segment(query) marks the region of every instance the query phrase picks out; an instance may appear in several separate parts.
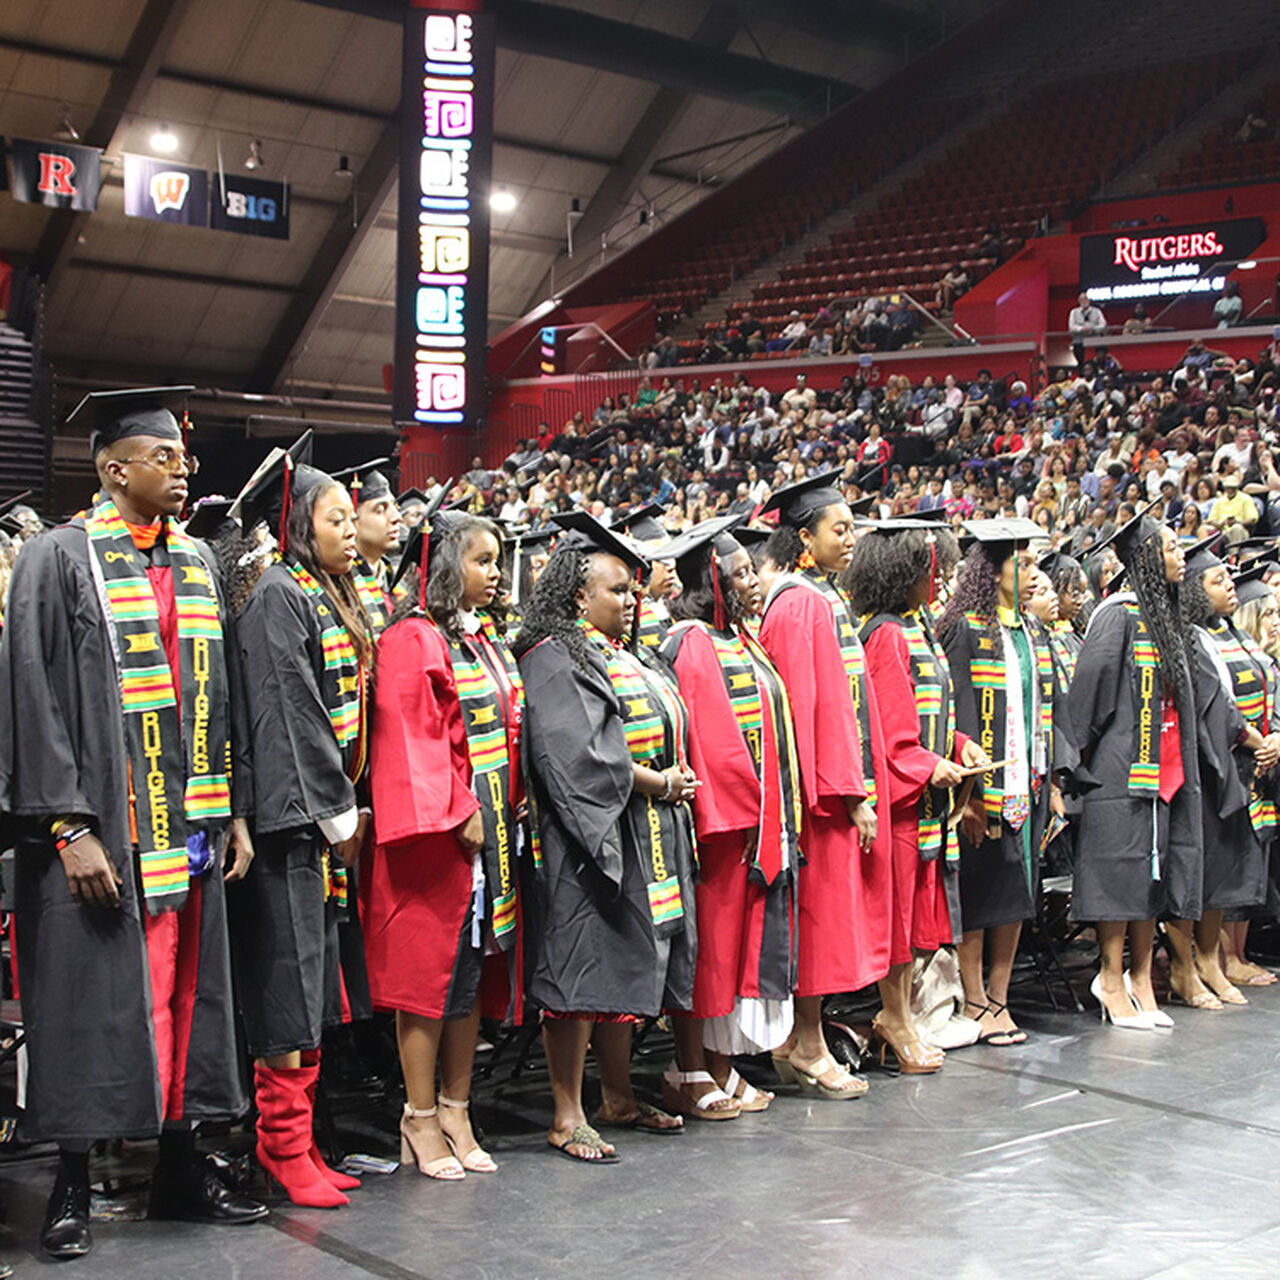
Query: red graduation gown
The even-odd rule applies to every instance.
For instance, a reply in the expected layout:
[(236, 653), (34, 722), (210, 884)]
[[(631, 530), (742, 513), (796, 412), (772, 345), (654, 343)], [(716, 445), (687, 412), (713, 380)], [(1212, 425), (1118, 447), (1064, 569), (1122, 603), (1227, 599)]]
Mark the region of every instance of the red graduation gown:
[[(933, 951), (956, 940), (939, 860), (924, 861), (919, 857), (918, 832), (919, 803), (939, 757), (921, 745), (915, 690), (912, 682), (908, 646), (900, 626), (882, 624), (871, 634), (864, 647), (869, 680), (875, 690), (889, 771), (881, 786), (888, 789), (893, 876), (890, 964), (910, 963), (913, 949)], [(956, 732), (955, 757), (958, 761), (968, 737)]]
[[(699, 860), (699, 877), (696, 888), (698, 949), (691, 1016), (706, 1019), (732, 1014), (738, 997), (782, 999), (790, 995), (790, 929), (779, 925), (779, 912), (766, 913), (769, 894), (788, 894), (787, 883), (766, 886), (753, 876), (744, 858), (747, 834), (761, 826), (762, 784), (779, 790), (776, 750), (766, 754), (761, 778), (757, 777), (750, 752), (734, 713), (714, 644), (704, 628), (694, 625), (683, 634), (673, 665), (689, 714), (689, 760), (701, 784), (693, 804)], [(789, 914), (783, 906), (781, 921)]]
[[(890, 963), (890, 916), (892, 897), (889, 823), (881, 813), (877, 838), (871, 850), (863, 854), (842, 797), (866, 797), (857, 720), (837, 638), (832, 605), (815, 589), (802, 583), (777, 592), (767, 605), (760, 632), (761, 641), (785, 682), (792, 706), (805, 800), (805, 824), (800, 847), (805, 859), (798, 877), (799, 963), (797, 997), (856, 991), (886, 976)], [(877, 779), (887, 779), (888, 770), (873, 688), (866, 688), (872, 733), (872, 760)]]
[(375, 1009), (408, 1011), (429, 1018), (444, 1017), (472, 895), (472, 859), (452, 832), (480, 807), (471, 790), (471, 769), (464, 723), (445, 637), (424, 618), (407, 618), (384, 632), (379, 642), (370, 745), (370, 776), (375, 838), (360, 899), (371, 993)]

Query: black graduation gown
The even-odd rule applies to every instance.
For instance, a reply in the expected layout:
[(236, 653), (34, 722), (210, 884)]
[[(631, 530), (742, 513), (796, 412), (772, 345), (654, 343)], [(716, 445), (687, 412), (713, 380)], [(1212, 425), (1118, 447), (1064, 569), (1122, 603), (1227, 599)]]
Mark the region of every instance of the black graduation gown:
[[(29, 1140), (72, 1141), (153, 1136), (160, 1130), (164, 1112), (159, 1087), (142, 898), (130, 832), (124, 720), (109, 632), (95, 593), (83, 521), (75, 521), (28, 542), (15, 565), (0, 652), (0, 801), (5, 839), (14, 841), (19, 978), (30, 1063), (23, 1131)], [(223, 881), (216, 866), (203, 877), (197, 989), (186, 1070), (183, 1113), (190, 1120), (229, 1117), (245, 1109), (236, 1058)], [(89, 815), (122, 880), (120, 910), (80, 906), (73, 899), (49, 832), (50, 819), (63, 814)], [(233, 810), (246, 812), (242, 783), (233, 776)]]
[[(1100, 606), (1088, 628), (1068, 700), (1072, 724), (1081, 759), (1073, 772), (1072, 785), (1082, 798), (1072, 902), (1072, 918), (1086, 922), (1142, 920), (1163, 916), (1198, 918), (1201, 912), (1204, 856), (1195, 705), (1189, 700), (1178, 708), (1184, 783), (1170, 802), (1129, 794), (1129, 777), (1139, 702), (1139, 671), (1132, 656), (1138, 621), (1120, 601)], [(1152, 876), (1152, 844), (1158, 851), (1159, 878)]]
[[(1046, 776), (1038, 794), (1028, 796), (1030, 810), (1022, 829), (1016, 830), (1002, 818), (1000, 839), (989, 837), (977, 847), (959, 833), (961, 926), (965, 932), (1025, 921), (1035, 916), (1039, 882), (1040, 845), (1049, 817), (1050, 779)], [(953, 677), (957, 730), (983, 745), (979, 708), (979, 696), (973, 685), (972, 664), (975, 660), (1003, 659), (997, 639), (989, 651), (983, 642), (992, 638), (980, 634), (966, 616), (959, 619), (942, 640)], [(1058, 754), (1067, 748), (1055, 725), (1047, 762), (1050, 773), (1063, 764)], [(1055, 721), (1061, 714), (1052, 676), (1046, 681), (1040, 680), (1040, 698), (1053, 701)], [(1031, 659), (1034, 664), (1039, 646), (1047, 646), (1047, 638), (1026, 625)], [(1004, 723), (1005, 703), (1003, 690), (996, 690), (994, 723), (999, 732)], [(1000, 759), (1004, 749), (1002, 733), (987, 750), (992, 759)], [(1004, 786), (1002, 769), (999, 784)]]
[(322, 1030), (342, 1021), (340, 947), (335, 910), (325, 901), (324, 842), (317, 821), (340, 815), (356, 804), (356, 793), (322, 696), (324, 666), (321, 625), (313, 603), (282, 564), (269, 566), (247, 601), (236, 624), (239, 675), (248, 716), (256, 857), (246, 878), (230, 892), (233, 952), (239, 1001), (251, 1053), (264, 1056), (317, 1047)]
[[(650, 804), (632, 792), (633, 764), (624, 733), (618, 701), (602, 660), (591, 651), (589, 673), (577, 666), (560, 640), (546, 639), (519, 658), (526, 699), (522, 749), (538, 836), (531, 909), (527, 917), (533, 950), (529, 995), (542, 1008), (557, 1012), (620, 1013), (655, 1017), (663, 1008), (690, 1009), (696, 951), (691, 825), (684, 806)], [(682, 929), (671, 937), (659, 937), (652, 921), (647, 890), (649, 878), (635, 833), (644, 829), (651, 813), (659, 819), (663, 848), (676, 858), (685, 913)]]
[(1248, 815), (1249, 786), (1242, 774), (1252, 777), (1252, 753), (1237, 745), (1246, 725), (1232, 692), (1224, 687), (1209, 649), (1214, 642), (1201, 627), (1194, 627), (1194, 643), (1198, 744), (1203, 801), (1201, 814), (1204, 831), (1204, 910), (1246, 907), (1261, 904), (1266, 898), (1266, 863), (1262, 846), (1253, 829)]

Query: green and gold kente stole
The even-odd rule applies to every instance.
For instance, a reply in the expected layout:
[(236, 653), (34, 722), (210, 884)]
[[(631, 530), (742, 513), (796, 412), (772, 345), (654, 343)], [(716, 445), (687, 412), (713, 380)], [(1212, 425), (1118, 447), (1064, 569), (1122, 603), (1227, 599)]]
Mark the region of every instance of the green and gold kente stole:
[(670, 619), (662, 614), (647, 594), (640, 596), (640, 620), (637, 638), (639, 645), (646, 649), (656, 651), (661, 645), (670, 627)]
[(296, 562), (286, 561), (284, 565), (314, 607), (320, 625), (323, 675), (319, 688), (336, 740), (341, 750), (347, 775), (355, 784), (363, 774), (367, 749), (367, 675), (344, 624), (336, 612), (328, 595), (311, 574)]
[(377, 637), (387, 625), (394, 607), (394, 603), (389, 593), (383, 589), (376, 574), (363, 558), (358, 558), (352, 570), (352, 577), (369, 620), (373, 636)]
[(827, 599), (833, 611), (833, 622), (857, 722), (861, 748), (862, 771), (867, 803), (874, 806), (877, 800), (877, 784), (874, 772), (869, 702), (866, 685), (865, 659), (853, 619), (852, 611), (844, 594), (829, 576), (815, 568), (799, 570), (797, 576)]
[[(1260, 664), (1246, 647), (1239, 632), (1225, 618), (1206, 628), (1216, 647), (1231, 679), (1233, 693), (1237, 706), (1247, 723), (1265, 737), (1269, 731), (1271, 711), (1267, 694), (1265, 674)], [(1259, 784), (1256, 772), (1250, 786), (1249, 817), (1254, 832), (1262, 840), (1270, 839), (1276, 828), (1277, 816), (1274, 800)]]
[[(964, 615), (975, 636), (976, 648), (970, 660), (970, 679), (975, 692), (979, 721), (979, 744), (992, 760), (1001, 759), (1005, 748), (1006, 675), (1000, 622), (969, 610)], [(1040, 626), (1028, 626), (1024, 624), (1025, 634), (1035, 662), (1038, 712), (1035, 728), (1045, 745), (1045, 759), (1049, 768), (1052, 760), (1053, 700), (1055, 681), (1052, 657), (1046, 632)], [(991, 831), (998, 830), (1004, 813), (1003, 769), (983, 776), (983, 801)], [(1034, 744), (1027, 742), (1029, 763), (1035, 759)], [(1029, 767), (1033, 784), (1037, 781), (1033, 769)]]
[(1082, 643), (1080, 636), (1069, 621), (1060, 620), (1055, 622), (1049, 632), (1050, 647), (1057, 663), (1058, 689), (1061, 696), (1066, 697), (1069, 693)]
[(450, 658), (465, 726), (475, 794), (480, 803), (484, 832), (482, 855), (490, 905), (490, 926), (500, 950), (508, 950), (515, 942), (517, 921), (516, 828), (512, 798), (513, 762), (517, 762), (523, 691), (520, 675), (508, 648), (488, 615), (481, 614), (481, 631), (449, 646)]
[(1136, 604), (1126, 600), (1121, 606), (1129, 612), (1136, 629), (1132, 643), (1132, 659), (1137, 679), (1134, 735), (1128, 781), (1128, 795), (1150, 799), (1159, 795), (1160, 749), (1163, 709), (1163, 685), (1158, 651)]
[[(887, 623), (900, 628), (907, 645), (910, 671), (919, 725), (920, 743), (926, 750), (947, 760), (954, 757), (956, 727), (952, 680), (946, 655), (934, 636), (925, 614), (923, 610), (902, 614), (883, 614), (865, 621), (860, 632), (864, 645), (877, 626)], [(918, 806), (918, 849), (921, 860), (932, 861), (942, 857), (947, 863), (958, 863), (959, 851), (954, 832), (946, 823), (950, 808), (950, 791), (925, 784)]]
[(85, 516), (91, 564), (117, 664), (127, 745), (131, 831), (139, 857), (144, 900), (151, 916), (178, 909), (185, 902), (189, 881), (187, 840), (192, 831), (217, 831), (230, 817), (228, 699), (223, 638), (216, 592), (208, 567), (193, 542), (166, 518), (161, 537), (172, 575), (178, 626), (179, 690), (175, 691), (173, 675), (163, 644), (157, 603), (147, 573), (147, 563), (110, 498), (102, 497)]
[[(639, 659), (586, 622), (580, 621), (589, 641), (604, 661), (620, 710), (628, 749), (634, 762), (659, 771), (677, 763), (680, 724), (668, 724), (673, 699), (654, 686), (659, 676), (648, 677)], [(648, 874), (647, 891), (652, 922), (658, 937), (669, 936), (683, 927), (684, 910), (677, 866), (669, 862), (670, 851), (665, 845), (658, 799), (633, 793), (633, 800), (644, 805), (644, 821), (634, 825), (646, 844), (644, 855)]]

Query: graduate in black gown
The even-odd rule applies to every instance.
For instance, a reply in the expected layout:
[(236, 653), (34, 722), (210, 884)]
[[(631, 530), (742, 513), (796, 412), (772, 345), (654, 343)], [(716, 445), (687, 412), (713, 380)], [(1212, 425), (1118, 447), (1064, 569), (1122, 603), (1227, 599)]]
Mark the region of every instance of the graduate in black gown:
[(258, 579), (236, 622), (243, 697), (249, 716), (256, 864), (232, 898), (233, 949), (239, 1002), (250, 1052), (255, 1058), (259, 1160), (296, 1204), (336, 1208), (359, 1181), (325, 1167), (311, 1133), (322, 1030), (342, 1020), (337, 920), (349, 891), (341, 870), (355, 866), (368, 823), (368, 810), (357, 798), (365, 763), (372, 636), (350, 572), (356, 558), (354, 511), (344, 487), (303, 460), (309, 454), (309, 433), (287, 453), (276, 451), (250, 482), (237, 505), (246, 530), (264, 518), (277, 534), (279, 557)]
[(1069, 696), (1069, 710), (1080, 757), (1072, 778), (1072, 790), (1081, 797), (1072, 906), (1073, 919), (1094, 923), (1100, 944), (1100, 972), (1092, 987), (1104, 1016), (1120, 1027), (1139, 1031), (1173, 1024), (1156, 1003), (1151, 977), (1156, 918), (1163, 915), (1197, 917), (1201, 910), (1203, 870), (1202, 801), (1195, 728), (1196, 708), (1192, 661), (1180, 621), (1179, 598), (1185, 567), (1183, 551), (1174, 532), (1141, 513), (1108, 541), (1123, 562), (1131, 591), (1116, 593), (1098, 606), (1089, 622)]
[(1265, 672), (1247, 649), (1230, 621), (1238, 602), (1228, 566), (1212, 552), (1218, 535), (1189, 549), (1181, 605), (1190, 636), (1193, 677), (1196, 685), (1197, 734), (1203, 802), (1201, 816), (1204, 831), (1203, 896), (1200, 916), (1175, 918), (1167, 925), (1172, 952), (1170, 987), (1185, 1003), (1207, 1010), (1248, 1001), (1222, 970), (1219, 957), (1224, 909), (1259, 906), (1266, 900), (1266, 844), (1275, 828), (1275, 809), (1258, 774), (1274, 769), (1280, 754), (1280, 737), (1271, 735), (1265, 697)]
[(543, 1011), (544, 1041), (556, 1107), (547, 1142), (568, 1157), (582, 1161), (616, 1160), (615, 1151), (585, 1119), (580, 1093), (587, 1046), (592, 1043), (600, 1067), (604, 1101), (597, 1123), (669, 1133), (679, 1131), (680, 1121), (634, 1099), (628, 1066), (633, 1022), (691, 1006), (696, 957), (691, 822), (688, 806), (698, 781), (687, 763), (687, 715), (674, 684), (623, 646), (634, 608), (634, 574), (643, 561), (632, 545), (581, 512), (555, 517), (566, 530), (531, 596), (514, 649), (525, 686), (524, 756), (533, 829), (534, 889), (526, 921), (534, 939), (528, 992)]
[(244, 816), (249, 798), (239, 778), (228, 779), (225, 761), (233, 728), (221, 600), (214, 575), (199, 546), (175, 525), (194, 465), (170, 408), (188, 387), (137, 393), (98, 393), (85, 399), (96, 427), (91, 445), (101, 487), (91, 506), (68, 524), (32, 539), (16, 565), (0, 656), (0, 809), (15, 849), (18, 959), (30, 1068), (23, 1125), (26, 1140), (58, 1142), (62, 1156), (41, 1239), (52, 1257), (74, 1258), (90, 1251), (88, 1147), (102, 1138), (160, 1138), (160, 1160), (152, 1183), (151, 1217), (234, 1223), (264, 1217), (265, 1208), (230, 1193), (195, 1154), (193, 1124), (238, 1115), (246, 1106), (237, 1072), (223, 882), (243, 876), (254, 855)]
[(655, 651), (663, 644), (671, 625), (668, 601), (678, 581), (667, 549), (672, 539), (659, 521), (666, 508), (656, 502), (649, 502), (617, 517), (610, 527), (625, 534), (640, 547), (646, 558), (645, 574), (639, 597), (639, 623), (636, 639), (640, 647)]

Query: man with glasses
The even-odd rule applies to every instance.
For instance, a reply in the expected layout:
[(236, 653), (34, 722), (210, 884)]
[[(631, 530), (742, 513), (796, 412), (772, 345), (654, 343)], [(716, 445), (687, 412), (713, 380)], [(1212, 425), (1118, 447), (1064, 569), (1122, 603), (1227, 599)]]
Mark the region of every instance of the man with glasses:
[(100, 486), (90, 506), (68, 523), (30, 542), (15, 566), (0, 656), (0, 811), (15, 852), (18, 959), (30, 1069), (23, 1126), (26, 1139), (58, 1143), (59, 1165), (42, 1232), (42, 1245), (53, 1258), (75, 1258), (90, 1251), (88, 1149), (95, 1140), (160, 1138), (149, 1208), (150, 1217), (230, 1224), (257, 1221), (267, 1210), (224, 1186), (216, 1166), (196, 1154), (194, 1127), (201, 1120), (231, 1118), (245, 1109), (236, 1060), (223, 881), (242, 878), (253, 856), (241, 795), (231, 796), (232, 717), (221, 605), (213, 569), (174, 521), (188, 500), (188, 478), (195, 470), (171, 407), (190, 387), (90, 394), (68, 418), (93, 417), (92, 450)]

